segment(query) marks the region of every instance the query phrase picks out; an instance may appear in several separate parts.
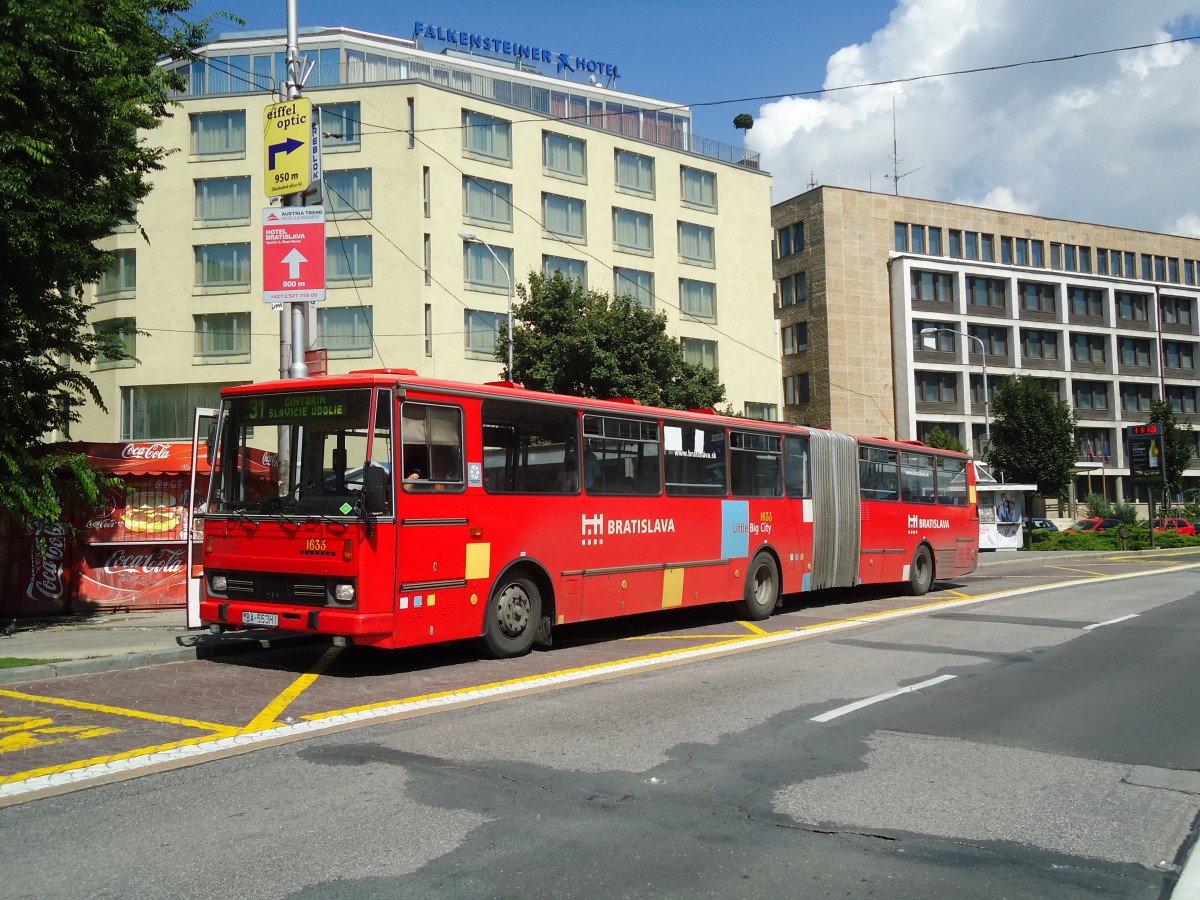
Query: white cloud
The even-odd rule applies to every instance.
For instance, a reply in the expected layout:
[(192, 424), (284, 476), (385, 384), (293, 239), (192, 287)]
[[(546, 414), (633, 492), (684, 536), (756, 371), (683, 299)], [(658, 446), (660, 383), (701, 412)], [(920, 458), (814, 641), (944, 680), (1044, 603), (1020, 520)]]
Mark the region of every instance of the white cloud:
[[(1178, 43), (1132, 51), (1085, 56), (1095, 51), (1144, 44), (1200, 33), (1200, 0), (1155, 0), (1133, 4), (1123, 0), (994, 0), (986, 5), (967, 0), (899, 0), (887, 24), (864, 42), (840, 49), (827, 60), (824, 95), (774, 101), (763, 106), (746, 141), (774, 177), (776, 202), (804, 191), (813, 175), (819, 183), (892, 192), (896, 175), (903, 194), (1159, 231), (1200, 233), (1197, 149), (1200, 145), (1200, 105), (1193, 96), (1200, 79), (1200, 55), (1192, 43)], [(1077, 59), (931, 79), (902, 81), (917, 76), (1063, 56)], [(848, 85), (894, 81), (877, 87), (834, 90)], [(899, 161), (893, 161), (893, 102)]]

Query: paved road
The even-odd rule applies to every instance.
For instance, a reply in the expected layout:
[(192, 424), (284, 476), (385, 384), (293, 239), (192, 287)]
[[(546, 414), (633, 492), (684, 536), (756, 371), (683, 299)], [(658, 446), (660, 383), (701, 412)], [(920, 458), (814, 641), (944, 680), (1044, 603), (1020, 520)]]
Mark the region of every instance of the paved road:
[[(0, 862), (13, 895), (324, 897), (421, 896), (619, 896), (1158, 897), (1169, 890), (1200, 806), (1196, 633), (1200, 617), (1193, 570), (1180, 570), (1151, 577), (1112, 580), (1083, 575), (1087, 584), (858, 623), (831, 614), (838, 625), (773, 642), (740, 642), (734, 654), (665, 658), (666, 665), (557, 686), (535, 679), (491, 702), (446, 703), (439, 713), (401, 718), (0, 810)], [(313, 684), (441, 677), (445, 657), (394, 665), (340, 670), (337, 660)], [(228, 666), (227, 702), (247, 677), (296, 679), (296, 668), (276, 658), (266, 667)], [(580, 663), (607, 643), (590, 636), (561, 652)], [(791, 617), (818, 618), (810, 607), (770, 621), (774, 632)], [(727, 621), (689, 622), (697, 632), (732, 627)], [(712, 633), (693, 640), (702, 648), (728, 642)], [(632, 636), (658, 647), (656, 632)]]

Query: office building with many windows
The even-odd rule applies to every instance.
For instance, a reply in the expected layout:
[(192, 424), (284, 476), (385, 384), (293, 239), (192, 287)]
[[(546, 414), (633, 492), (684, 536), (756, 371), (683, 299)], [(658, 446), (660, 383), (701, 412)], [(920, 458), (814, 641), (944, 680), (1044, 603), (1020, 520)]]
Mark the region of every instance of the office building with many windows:
[[(300, 52), (312, 67), (303, 93), (320, 111), (323, 175), (320, 199), (326, 210), (326, 298), (308, 311), (309, 348), (325, 350), (330, 372), (385, 366), (412, 368), (425, 375), (479, 382), (501, 377), (495, 351), (511, 285), (524, 283), (530, 270), (559, 270), (600, 292), (625, 294), (666, 315), (668, 332), (679, 340), (687, 360), (718, 369), (734, 411), (764, 417), (779, 417), (777, 334), (772, 310), (770, 180), (753, 153), (695, 136), (688, 109), (592, 83), (544, 73), (520, 47), (507, 59), (484, 58), (463, 43), (442, 48), (339, 28), (301, 30)], [(89, 297), (93, 327), (122, 335), (134, 359), (97, 361), (90, 372), (110, 411), (87, 407), (70, 437), (98, 441), (178, 439), (190, 435), (194, 407), (213, 405), (222, 386), (277, 378), (290, 361), (280, 314), (263, 301), (263, 208), (267, 206), (264, 113), (286, 78), (282, 34), (247, 33), (223, 36), (182, 66), (188, 82), (176, 109), (148, 139), (172, 150), (134, 221), (104, 242), (116, 260)]]
[[(1151, 400), (1169, 399), (1180, 422), (1195, 422), (1200, 391), (1200, 240), (848, 189), (819, 187), (773, 206), (776, 307), (782, 335), (784, 412), (790, 420), (863, 434), (921, 440), (939, 426), (979, 455), (987, 432), (990, 404), (984, 404), (984, 377), (990, 398), (1008, 377), (1031, 374), (1075, 410), (1078, 462), (1075, 496), (1102, 491), (1114, 499), (1138, 495), (1121, 477), (1129, 470), (1122, 429), (1148, 421)], [(1200, 457), (1184, 476), (1192, 486), (1200, 486)]]

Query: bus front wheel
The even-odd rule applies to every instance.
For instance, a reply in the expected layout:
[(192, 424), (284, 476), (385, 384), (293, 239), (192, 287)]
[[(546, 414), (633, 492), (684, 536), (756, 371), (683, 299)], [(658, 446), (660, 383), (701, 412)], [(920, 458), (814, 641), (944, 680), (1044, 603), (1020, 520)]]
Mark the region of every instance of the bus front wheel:
[(753, 559), (747, 572), (743, 599), (738, 605), (739, 612), (746, 618), (753, 621), (766, 619), (770, 616), (778, 604), (780, 597), (780, 575), (778, 566), (773, 556), (766, 552), (760, 552)]
[(934, 576), (934, 564), (928, 546), (922, 544), (916, 550), (910, 568), (909, 579), (906, 588), (906, 593), (912, 596), (921, 596), (927, 593), (933, 584)]
[(541, 618), (541, 597), (537, 587), (531, 580), (520, 577), (509, 577), (498, 583), (489, 603), (483, 638), (485, 646), (491, 655), (498, 659), (523, 655), (531, 649)]

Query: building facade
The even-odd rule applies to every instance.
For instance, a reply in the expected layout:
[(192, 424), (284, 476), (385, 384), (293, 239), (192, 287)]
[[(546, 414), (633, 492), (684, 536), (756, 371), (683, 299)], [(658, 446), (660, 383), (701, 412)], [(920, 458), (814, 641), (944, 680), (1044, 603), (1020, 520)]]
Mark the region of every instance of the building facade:
[[(786, 418), (854, 433), (922, 440), (939, 426), (979, 455), (985, 442), (991, 397), (1009, 376), (1031, 375), (1073, 408), (1077, 421), (1077, 498), (1096, 491), (1115, 499), (1139, 495), (1123, 479), (1129, 465), (1122, 439), (1125, 426), (1147, 422), (1152, 400), (1169, 399), (1180, 422), (1195, 422), (1200, 388), (1198, 310), (1200, 299), (1200, 240), (856, 190), (819, 187), (773, 206), (774, 258)], [(1194, 457), (1184, 481), (1200, 487), (1200, 459)]]
[[(326, 210), (326, 299), (308, 311), (309, 349), (325, 349), (330, 372), (384, 366), (412, 368), (425, 375), (479, 382), (501, 377), (494, 353), (511, 286), (526, 282), (529, 271), (559, 269), (604, 293), (626, 294), (664, 313), (688, 360), (718, 369), (735, 412), (778, 418), (780, 401), (770, 257), (770, 179), (752, 153), (695, 136), (687, 108), (545, 73), (519, 53), (507, 62), (339, 28), (303, 30), (299, 50), (313, 67), (303, 92), (321, 112), (323, 181), (321, 198)], [(117, 261), (91, 294), (93, 326), (121, 335), (135, 359), (98, 361), (90, 373), (109, 409), (85, 408), (70, 437), (91, 441), (163, 440), (190, 436), (193, 409), (214, 404), (221, 386), (278, 378), (290, 361), (289, 328), (263, 298), (264, 112), (285, 79), (283, 35), (224, 35), (183, 67), (189, 83), (171, 117), (147, 139), (172, 150), (133, 223), (105, 241)]]

